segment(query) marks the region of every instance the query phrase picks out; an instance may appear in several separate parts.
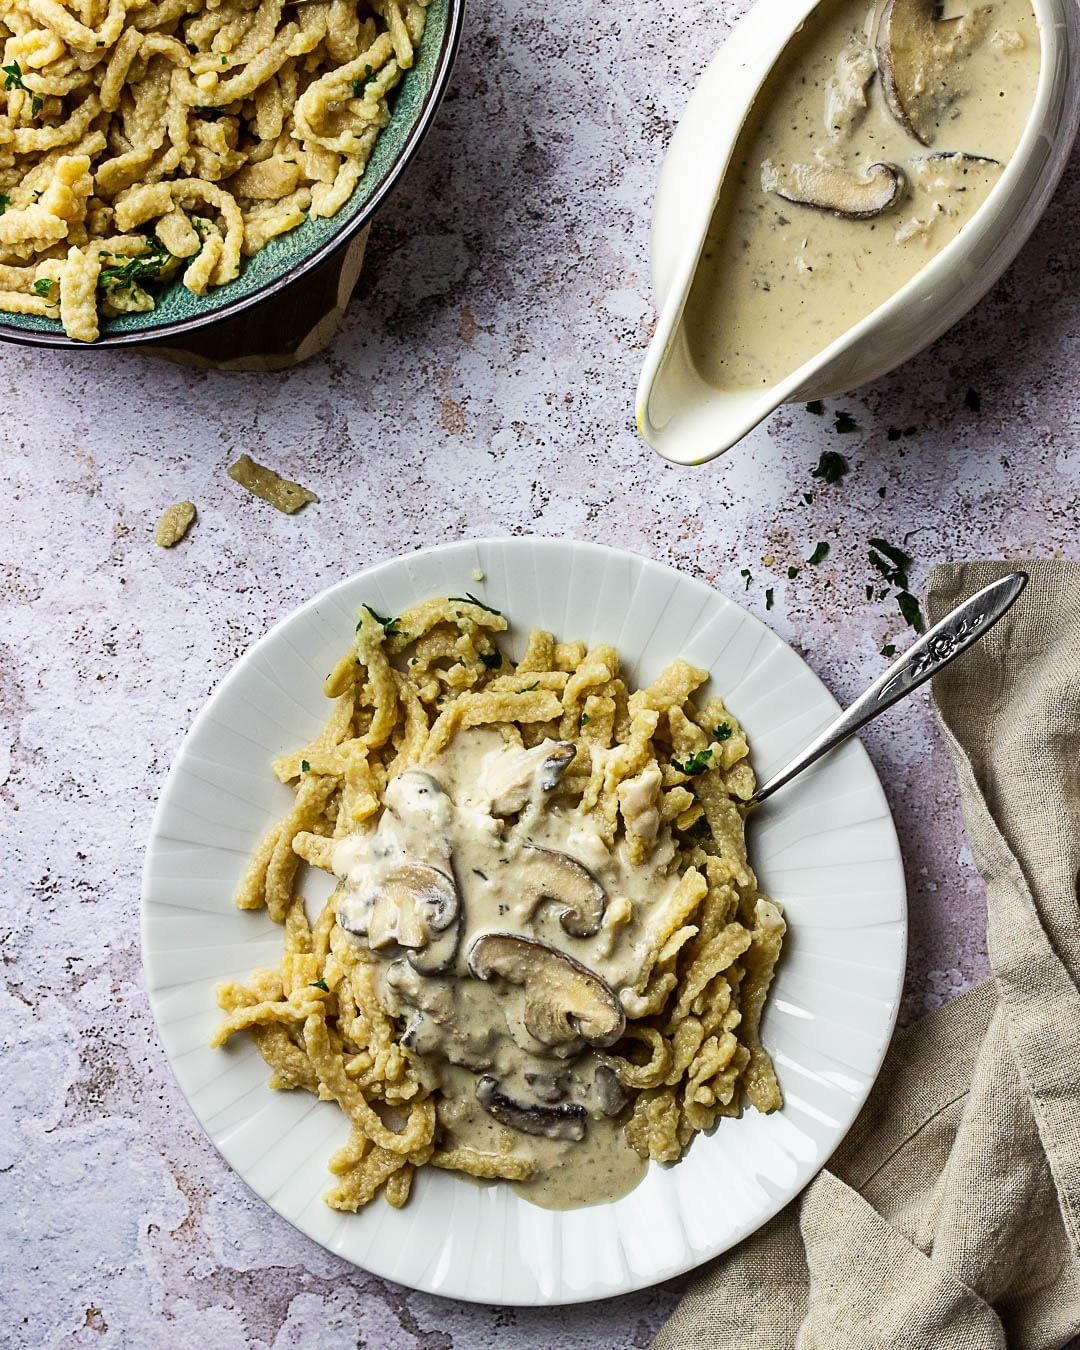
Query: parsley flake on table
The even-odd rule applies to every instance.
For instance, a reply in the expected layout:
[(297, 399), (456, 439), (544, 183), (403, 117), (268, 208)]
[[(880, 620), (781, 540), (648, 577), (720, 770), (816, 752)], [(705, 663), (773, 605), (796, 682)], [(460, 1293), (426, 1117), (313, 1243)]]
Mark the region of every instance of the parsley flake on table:
[(810, 557), (806, 560), (809, 565), (818, 565), (828, 557), (830, 550), (829, 542), (819, 541)]
[(681, 763), (673, 757), (670, 762), (677, 771), (689, 777), (700, 775), (709, 767), (709, 762), (712, 757), (712, 750), (708, 748), (703, 748), (692, 755), (685, 763)]
[(774, 588), (770, 587), (765, 590), (766, 609), (767, 611), (772, 609), (774, 604)]
[(800, 575), (800, 570), (797, 566), (791, 565), (787, 569), (787, 575), (788, 579), (795, 579)]
[(889, 658), (893, 657), (896, 652), (896, 648), (894, 644), (888, 643), (882, 646), (880, 650), (880, 655)]
[(841, 411), (836, 414), (834, 425), (835, 431), (840, 434), (846, 434), (854, 432), (859, 429), (858, 424), (849, 412), (845, 411)]
[(913, 560), (904, 550), (890, 544), (882, 538), (873, 538), (869, 539), (870, 549), (868, 556), (870, 562), (885, 580), (903, 590), (909, 589), (908, 573)]
[(745, 581), (744, 590), (748, 591), (753, 579), (749, 569), (744, 568), (740, 570), (739, 574)]
[(823, 451), (820, 457), (818, 464), (811, 472), (812, 477), (819, 478), (828, 484), (833, 484), (843, 478), (849, 471), (849, 465), (845, 457), (834, 451)]
[(819, 400), (813, 400), (805, 404), (806, 411), (811, 414), (817, 416), (822, 416), (825, 410), (823, 402)]
[(902, 615), (907, 623), (917, 632), (921, 633), (925, 631), (925, 622), (918, 599), (907, 590), (903, 590), (897, 597), (898, 606)]

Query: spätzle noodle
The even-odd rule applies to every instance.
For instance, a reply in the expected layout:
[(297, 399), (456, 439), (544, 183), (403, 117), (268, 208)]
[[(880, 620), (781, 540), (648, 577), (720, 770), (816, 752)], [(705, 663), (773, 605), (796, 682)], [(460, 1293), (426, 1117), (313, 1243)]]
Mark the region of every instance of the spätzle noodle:
[[(273, 1071), (272, 1088), (307, 1091), (336, 1103), (350, 1120), (350, 1140), (328, 1163), (336, 1180), (325, 1200), (336, 1209), (357, 1210), (382, 1189), (392, 1206), (406, 1203), (416, 1168), (426, 1165), (519, 1182), (529, 1179), (532, 1162), (516, 1153), (510, 1137), (503, 1152), (447, 1145), (441, 1134), (438, 1091), (428, 1088), (413, 1052), (400, 1043), (402, 1028), (379, 1004), (370, 952), (337, 922), (334, 895), (310, 925), (298, 881), (304, 863), (329, 870), (333, 842), (374, 823), (390, 780), (405, 769), (431, 762), (463, 728), (486, 726), (522, 748), (558, 737), (577, 751), (554, 791), (581, 811), (592, 812), (606, 839), (622, 838), (638, 861), (648, 858), (663, 835), (671, 890), (650, 914), (636, 985), (624, 989), (625, 1033), (599, 1057), (629, 1093), (624, 1113), (626, 1140), (644, 1159), (678, 1160), (694, 1135), (748, 1104), (767, 1112), (782, 1105), (780, 1087), (759, 1033), (761, 1015), (786, 931), (780, 908), (760, 894), (744, 847), (745, 804), (755, 787), (745, 735), (719, 698), (694, 703), (707, 674), (679, 659), (645, 690), (629, 690), (612, 647), (557, 642), (549, 633), (533, 632), (524, 659), (514, 669), (495, 642), (508, 625), (504, 616), (467, 597), (428, 601), (392, 619), (364, 606), (352, 647), (324, 683), (335, 708), (319, 737), (275, 762), (274, 773), (297, 792), (292, 811), (270, 831), (254, 853), (235, 902), (242, 908), (265, 908), (286, 930), (281, 966), (221, 987), (217, 996), (225, 1017), (213, 1044), (248, 1032)], [(630, 901), (613, 899), (604, 921), (612, 930), (629, 921)]]
[(152, 285), (176, 279), (198, 296), (235, 279), (247, 257), (306, 218), (334, 216), (360, 181), (379, 133), (390, 119), (389, 97), (412, 62), (425, 28), (425, 0), (317, 0), (290, 8), (277, 0), (159, 0), (78, 0), (9, 0), (0, 19), (3, 45), (0, 135), (0, 311), (55, 317), (78, 342), (98, 338), (100, 317), (154, 309)]

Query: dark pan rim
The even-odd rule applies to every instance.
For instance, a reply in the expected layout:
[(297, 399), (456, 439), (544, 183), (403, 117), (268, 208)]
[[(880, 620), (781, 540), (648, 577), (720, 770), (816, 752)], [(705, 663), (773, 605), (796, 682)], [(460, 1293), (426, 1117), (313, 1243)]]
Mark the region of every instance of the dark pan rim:
[(290, 287), (343, 247), (369, 223), (397, 185), (429, 130), (446, 91), (460, 43), (463, 27), (465, 0), (449, 0), (446, 26), (435, 72), (416, 121), (409, 133), (396, 160), (363, 208), (308, 256), (260, 286), (249, 295), (230, 301), (211, 311), (181, 320), (163, 323), (127, 333), (105, 333), (92, 343), (77, 342), (61, 331), (55, 333), (26, 330), (0, 321), (0, 341), (33, 347), (88, 351), (109, 347), (116, 349), (133, 347), (191, 333), (237, 315)]

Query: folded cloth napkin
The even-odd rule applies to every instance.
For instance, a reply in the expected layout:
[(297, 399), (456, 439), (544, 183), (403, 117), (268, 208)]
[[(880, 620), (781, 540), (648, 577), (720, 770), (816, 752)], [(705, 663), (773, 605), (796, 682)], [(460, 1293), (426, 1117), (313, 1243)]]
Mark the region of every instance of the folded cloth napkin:
[(840, 1149), (803, 1194), (763, 1229), (700, 1273), (654, 1344), (661, 1350), (755, 1350), (953, 1350), (1056, 1350), (1080, 1332), (1080, 645), (1080, 563), (1038, 561), (952, 565), (934, 569), (927, 608), (934, 620), (987, 583), (1020, 567), (1030, 573), (1030, 584), (1005, 620), (934, 680), (934, 703), (958, 776), (971, 848), (987, 887), (989, 955), (994, 977), (898, 1035), (866, 1106)]

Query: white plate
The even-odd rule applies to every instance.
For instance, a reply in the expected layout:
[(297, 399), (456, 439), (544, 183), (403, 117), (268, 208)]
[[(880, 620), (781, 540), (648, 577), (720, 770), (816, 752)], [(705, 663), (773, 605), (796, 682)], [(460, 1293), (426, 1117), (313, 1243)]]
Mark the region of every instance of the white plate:
[(285, 1218), (330, 1250), (372, 1272), (427, 1292), (490, 1304), (560, 1304), (621, 1294), (683, 1272), (726, 1249), (767, 1221), (817, 1173), (845, 1134), (875, 1079), (895, 1022), (906, 951), (905, 885), (896, 835), (880, 784), (862, 746), (852, 741), (762, 808), (751, 824), (752, 857), (764, 887), (787, 911), (790, 935), (763, 1026), (785, 1095), (784, 1110), (767, 1117), (750, 1110), (695, 1142), (680, 1165), (652, 1167), (639, 1187), (616, 1203), (561, 1213), (537, 1209), (504, 1185), (481, 1186), (444, 1172), (422, 1171), (407, 1207), (397, 1212), (380, 1199), (356, 1216), (336, 1213), (323, 1204), (327, 1156), (347, 1135), (338, 1107), (266, 1088), (267, 1068), (244, 1037), (226, 1051), (206, 1048), (218, 1018), (214, 997), (217, 982), (278, 961), (282, 931), (264, 915), (235, 911), (231, 899), (250, 852), (293, 795), (270, 775), (270, 759), (312, 737), (328, 714), (320, 683), (351, 640), (361, 602), (391, 615), (426, 597), (470, 591), (510, 616), (515, 657), (532, 626), (617, 647), (637, 683), (649, 682), (677, 655), (705, 667), (748, 733), (758, 776), (768, 776), (822, 726), (838, 706), (801, 659), (764, 625), (705, 584), (635, 555), (569, 540), (505, 539), (448, 545), (375, 566), (333, 587), (278, 624), (240, 660), (196, 719), (167, 778), (152, 827), (143, 880), (143, 953), (149, 996), (176, 1079), (210, 1138), (247, 1184)]

